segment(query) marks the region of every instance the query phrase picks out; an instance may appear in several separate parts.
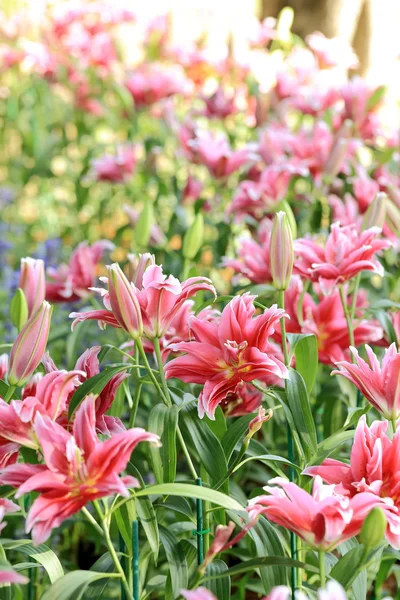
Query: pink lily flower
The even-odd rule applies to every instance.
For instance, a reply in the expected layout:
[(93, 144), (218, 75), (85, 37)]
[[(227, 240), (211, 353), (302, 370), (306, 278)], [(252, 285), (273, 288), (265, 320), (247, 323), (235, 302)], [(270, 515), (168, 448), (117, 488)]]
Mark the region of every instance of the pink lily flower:
[(388, 421), (374, 421), (369, 428), (366, 423), (366, 417), (362, 416), (357, 426), (350, 456), (350, 465), (328, 457), (321, 465), (307, 468), (304, 473), (313, 477), (318, 477), (327, 483), (334, 485), (335, 492), (352, 498), (356, 498), (365, 493), (374, 494), (382, 500), (380, 506), (384, 511), (387, 521), (386, 538), (391, 545), (396, 548), (400, 547), (400, 511), (399, 493), (400, 485), (398, 480), (399, 464), (400, 429), (397, 429), (392, 441), (386, 434)]
[(194, 590), (180, 590), (181, 595), (187, 600), (218, 600), (215, 596), (211, 591), (204, 587), (200, 587)]
[(90, 294), (89, 288), (94, 286), (97, 266), (103, 255), (106, 250), (112, 250), (115, 246), (110, 242), (105, 240), (101, 240), (90, 246), (85, 242), (78, 245), (72, 255), (68, 265), (61, 265), (56, 269), (48, 269), (48, 274), (55, 282), (46, 284), (46, 299), (52, 302), (74, 302), (82, 298), (87, 298)]
[(0, 584), (27, 584), (29, 581), (29, 579), (15, 571), (11, 567), (7, 569), (2, 566), (0, 570)]
[(204, 111), (204, 115), (209, 118), (218, 118), (223, 119), (238, 112), (235, 95), (226, 93), (228, 92), (221, 87), (218, 87), (216, 91), (210, 96), (203, 95), (202, 98), (206, 106)]
[(315, 32), (307, 36), (306, 41), (307, 44), (311, 49), (316, 57), (321, 69), (341, 66), (344, 70), (357, 68), (359, 61), (357, 56), (350, 45), (346, 41), (341, 38), (328, 38), (320, 32)]
[[(131, 298), (128, 302), (128, 294), (123, 297), (119, 294), (121, 306), (125, 306), (124, 311), (136, 311), (139, 305), (141, 315), (143, 336), (149, 339), (160, 338), (164, 336), (173, 320), (183, 308), (187, 300), (192, 297), (200, 290), (212, 292), (215, 296), (215, 290), (210, 280), (203, 277), (192, 277), (182, 283), (171, 275), (167, 276), (163, 274), (162, 267), (154, 264), (149, 264), (143, 272), (139, 265), (138, 269), (144, 274), (135, 279), (135, 283), (129, 282)], [(73, 313), (69, 316), (75, 319), (72, 328), (79, 322), (89, 319), (99, 321), (100, 325), (109, 324), (114, 327), (122, 327), (121, 315), (112, 308), (109, 291), (102, 289), (97, 290), (102, 295), (106, 310), (97, 310), (80, 313)], [(112, 283), (110, 279), (102, 278), (108, 285), (110, 291)], [(117, 293), (115, 300), (119, 299)]]
[(265, 219), (260, 225), (257, 234), (257, 240), (250, 238), (243, 238), (239, 241), (238, 258), (231, 259), (227, 257), (223, 257), (222, 262), (222, 266), (232, 268), (238, 275), (235, 276), (235, 282), (242, 276), (256, 284), (269, 283), (272, 281), (270, 261), (270, 242), (272, 225), (272, 221)]
[[(129, 476), (119, 477), (119, 473), (125, 469), (134, 448), (143, 441), (159, 444), (159, 437), (140, 428), (134, 428), (115, 435), (105, 442), (99, 442), (96, 433), (95, 398), (89, 395), (83, 402), (77, 411), (72, 434), (46, 416), (36, 415), (34, 429), (42, 451), (46, 468), (41, 465), (32, 465), (36, 471), (20, 485), (15, 497), (20, 497), (29, 491), (37, 491), (41, 494), (34, 502), (28, 514), (26, 525), (27, 532), (32, 531), (32, 538), (35, 544), (40, 544), (48, 538), (52, 530), (57, 527), (65, 520), (77, 512), (90, 501), (110, 495), (117, 494), (128, 497), (129, 493), (127, 486), (138, 486), (138, 481)], [(23, 471), (27, 465), (14, 465), (14, 471), (18, 473), (18, 466)]]
[(364, 520), (372, 508), (386, 504), (374, 494), (369, 492), (360, 493), (352, 498), (336, 493), (333, 486), (325, 486), (318, 475), (315, 479), (312, 495), (295, 484), (279, 477), (272, 479), (269, 483), (274, 485), (263, 488), (270, 494), (256, 497), (249, 501), (248, 512), (252, 520), (263, 514), (271, 521), (292, 531), (313, 548), (323, 551), (331, 551), (341, 543), (357, 535), (360, 531)]
[(28, 309), (28, 318), (30, 318), (39, 308), (41, 304), (45, 299), (45, 277), (44, 264), (43, 260), (28, 257), (21, 259), (21, 264), (19, 286), (23, 291), (27, 301)]
[(285, 312), (274, 305), (262, 314), (254, 318), (255, 308), (253, 301), (255, 297), (246, 294), (233, 298), (223, 311), (219, 323), (208, 323), (194, 317), (190, 324), (194, 337), (193, 341), (179, 343), (172, 346), (173, 351), (186, 351), (186, 355), (174, 359), (165, 366), (166, 378), (176, 377), (188, 383), (205, 384), (199, 399), (198, 411), (201, 418), (206, 414), (213, 420), (216, 407), (222, 403), (230, 393), (235, 394), (237, 388), (245, 382), (250, 382), (257, 378), (264, 379), (272, 376), (282, 378), (287, 377), (287, 370), (283, 363), (275, 357), (271, 356), (269, 340)]
[(188, 142), (194, 154), (196, 163), (204, 164), (214, 178), (225, 178), (245, 165), (255, 160), (255, 156), (250, 149), (246, 148), (236, 151), (232, 150), (225, 136), (221, 135), (217, 137), (209, 132), (205, 132)]
[(118, 146), (115, 154), (106, 154), (92, 161), (91, 166), (94, 178), (99, 181), (105, 181), (115, 183), (123, 183), (131, 177), (137, 163), (137, 147), (132, 145)]
[(8, 371), (9, 365), (9, 359), (8, 354), (1, 354), (0, 357), (0, 379), (4, 381)]
[(332, 375), (336, 374), (343, 376), (354, 384), (374, 407), (388, 419), (392, 420), (400, 418), (400, 396), (399, 381), (400, 355), (394, 343), (385, 351), (381, 366), (371, 347), (366, 344), (366, 350), (368, 358), (368, 363), (360, 357), (356, 348), (352, 347), (350, 349), (355, 359), (355, 364), (345, 361), (341, 361), (336, 363), (338, 370), (332, 372)]
[(378, 227), (373, 227), (360, 233), (355, 225), (342, 226), (338, 223), (334, 223), (331, 227), (331, 231), (323, 247), (309, 239), (300, 239), (295, 242), (295, 251), (296, 257), (295, 268), (299, 274), (306, 278), (319, 283), (323, 293), (329, 295), (337, 285), (341, 285), (354, 277), (359, 273), (366, 270), (383, 276), (383, 268), (375, 258), (375, 254), (391, 245), (389, 241), (377, 239), (381, 231)]
[(183, 71), (180, 66), (171, 67), (152, 62), (154, 63), (144, 64), (138, 68), (130, 75), (125, 83), (126, 87), (132, 96), (137, 108), (141, 108), (152, 105), (161, 100), (172, 96), (179, 93), (187, 93), (189, 90), (189, 83), (185, 76)]
[[(37, 449), (38, 445), (33, 426), (36, 414), (40, 413), (55, 421), (66, 409), (68, 400), (75, 389), (80, 383), (78, 377), (86, 374), (78, 371), (65, 372), (55, 371), (44, 376), (39, 381), (34, 392), (36, 396), (25, 396), (23, 400), (13, 400), (8, 404), (0, 398), (0, 426), (1, 430), (0, 439), (9, 442), (26, 447)], [(9, 451), (13, 449), (2, 446), (4, 450)]]

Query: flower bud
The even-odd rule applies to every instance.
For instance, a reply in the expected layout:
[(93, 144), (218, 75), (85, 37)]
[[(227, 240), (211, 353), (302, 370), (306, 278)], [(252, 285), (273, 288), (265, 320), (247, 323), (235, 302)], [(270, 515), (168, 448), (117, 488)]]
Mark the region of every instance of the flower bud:
[(386, 201), (386, 222), (391, 231), (398, 236), (400, 235), (400, 211), (394, 203), (394, 202), (388, 199)]
[(143, 288), (143, 277), (144, 273), (148, 266), (155, 265), (155, 256), (149, 253), (145, 253), (143, 254), (128, 254), (128, 259), (129, 263), (128, 268), (128, 273), (129, 279), (135, 286), (139, 290)]
[(248, 428), (248, 432), (245, 438), (245, 442), (249, 442), (252, 437), (261, 429), (263, 423), (268, 421), (273, 417), (273, 412), (270, 408), (267, 413), (263, 407), (259, 407), (257, 416), (250, 421)]
[(28, 320), (17, 337), (11, 349), (9, 370), (8, 375), (8, 381), (10, 385), (19, 386), (24, 385), (32, 375), (39, 364), (45, 351), (49, 333), (52, 309), (51, 305), (44, 300), (35, 314)]
[(152, 226), (154, 222), (154, 214), (153, 207), (152, 203), (148, 201), (145, 205), (140, 214), (136, 223), (135, 230), (135, 241), (139, 247), (143, 247), (147, 245), (149, 241), (151, 233)]
[(141, 336), (143, 332), (143, 326), (140, 306), (133, 287), (126, 277), (117, 263), (107, 267), (109, 276), (108, 281), (109, 300), (113, 314), (122, 328), (129, 333), (132, 338), (137, 338)]
[(186, 233), (183, 241), (182, 252), (185, 259), (191, 260), (194, 258), (201, 247), (203, 242), (204, 232), (204, 219), (202, 214), (198, 213), (195, 218), (192, 224)]
[(286, 213), (282, 211), (275, 214), (271, 236), (270, 245), (270, 263), (273, 286), (278, 290), (286, 290), (289, 285), (293, 269), (294, 259), (293, 239), (290, 225)]
[(27, 300), (24, 293), (19, 287), (11, 300), (10, 305), (10, 318), (13, 325), (17, 328), (19, 333), (26, 322), (28, 318), (28, 307)]
[(372, 203), (369, 206), (365, 214), (362, 223), (361, 228), (362, 232), (375, 226), (382, 229), (385, 221), (386, 211), (386, 206), (388, 198), (384, 192), (378, 192)]
[(382, 509), (377, 506), (371, 510), (365, 519), (363, 523), (360, 535), (360, 541), (365, 547), (370, 548), (376, 547), (382, 540), (385, 534), (387, 524), (386, 517)]
[(45, 299), (45, 273), (43, 260), (29, 257), (21, 259), (21, 268), (20, 273), (19, 286), (24, 293), (26, 298), (28, 310), (28, 317), (31, 317), (38, 309), (40, 305)]
[(324, 176), (331, 182), (339, 172), (341, 168), (346, 155), (350, 140), (350, 137), (353, 126), (352, 121), (346, 120), (340, 129), (337, 134), (329, 155), (324, 167)]

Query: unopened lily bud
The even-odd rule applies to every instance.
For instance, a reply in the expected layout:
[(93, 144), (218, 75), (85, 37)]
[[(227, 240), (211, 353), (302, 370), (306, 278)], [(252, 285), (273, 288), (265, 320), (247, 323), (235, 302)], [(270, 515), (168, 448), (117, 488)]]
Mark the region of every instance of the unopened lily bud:
[(28, 306), (26, 298), (24, 292), (19, 287), (11, 300), (10, 305), (10, 318), (13, 325), (17, 328), (19, 333), (26, 322), (28, 318)]
[(235, 527), (235, 523), (231, 521), (227, 526), (222, 525), (218, 525), (216, 529), (214, 538), (206, 555), (203, 562), (200, 567), (200, 572), (204, 573), (207, 567), (213, 560), (215, 556), (225, 548), (228, 544)]
[(369, 206), (364, 216), (362, 223), (361, 230), (364, 231), (374, 226), (382, 228), (385, 222), (386, 210), (386, 206), (388, 198), (386, 193), (382, 192), (378, 192), (376, 196), (373, 201)]
[(338, 174), (340, 170), (347, 152), (347, 147), (348, 149), (350, 135), (354, 124), (349, 120), (346, 120), (343, 125), (337, 133), (336, 138), (332, 146), (332, 148), (324, 167), (324, 174), (330, 181)]
[(365, 547), (371, 548), (376, 547), (382, 540), (385, 534), (387, 525), (386, 517), (383, 511), (380, 507), (375, 507), (368, 514), (363, 523), (360, 535), (360, 541)]
[(107, 266), (108, 272), (108, 283), (109, 299), (112, 312), (120, 325), (131, 337), (135, 339), (139, 337), (143, 334), (143, 325), (139, 301), (132, 285), (128, 280), (117, 263), (113, 263), (111, 266)]
[(248, 432), (245, 438), (245, 442), (249, 442), (252, 437), (260, 430), (263, 424), (271, 419), (273, 415), (273, 412), (270, 408), (267, 412), (263, 407), (259, 407), (257, 416), (249, 422), (249, 427)]
[(198, 213), (195, 218), (191, 226), (187, 231), (184, 238), (183, 242), (182, 251), (184, 258), (191, 260), (195, 257), (202, 245), (204, 236), (204, 219), (202, 214)]
[(139, 247), (143, 247), (147, 245), (150, 239), (151, 231), (154, 221), (154, 215), (153, 206), (151, 202), (146, 202), (146, 203), (140, 214), (135, 227), (135, 241)]
[(36, 313), (28, 320), (17, 337), (11, 349), (9, 370), (8, 375), (8, 381), (10, 385), (21, 386), (25, 384), (32, 375), (39, 364), (45, 352), (50, 328), (52, 308), (48, 301), (43, 301)]
[(44, 262), (40, 259), (34, 259), (30, 257), (21, 258), (21, 266), (19, 283), (19, 287), (24, 293), (26, 298), (28, 311), (28, 317), (31, 317), (38, 309), (40, 305), (45, 299), (45, 289), (46, 291)]
[(390, 230), (398, 236), (400, 235), (400, 211), (391, 200), (387, 199), (386, 202), (386, 216), (385, 220)]
[(143, 288), (143, 277), (144, 273), (148, 266), (155, 265), (155, 256), (149, 253), (142, 254), (128, 254), (128, 262), (129, 260), (128, 272), (129, 280), (134, 284), (136, 288), (141, 289)]
[(292, 232), (286, 213), (282, 211), (275, 214), (270, 243), (270, 264), (273, 286), (278, 290), (286, 290), (289, 286), (290, 281), (293, 269), (294, 259), (293, 239)]

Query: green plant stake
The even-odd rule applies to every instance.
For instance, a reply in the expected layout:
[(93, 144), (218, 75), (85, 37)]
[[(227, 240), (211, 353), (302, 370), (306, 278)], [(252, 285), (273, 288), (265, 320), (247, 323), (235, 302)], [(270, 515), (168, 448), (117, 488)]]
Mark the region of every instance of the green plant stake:
[(139, 600), (139, 588), (140, 584), (139, 563), (139, 525), (138, 520), (132, 520), (132, 561), (133, 583), (133, 592), (134, 600)]
[[(203, 531), (203, 505), (202, 500), (198, 499), (196, 501), (197, 525), (197, 529), (196, 533), (197, 537), (197, 551), (198, 565), (202, 564), (204, 558)], [(202, 486), (202, 480), (199, 476), (196, 480), (196, 485)]]
[[(123, 554), (125, 553), (125, 547), (122, 535), (120, 533), (119, 536), (119, 549), (122, 555)], [(124, 587), (121, 581), (121, 600), (126, 600), (126, 596)], [(125, 558), (121, 558), (121, 565), (125, 572)]]

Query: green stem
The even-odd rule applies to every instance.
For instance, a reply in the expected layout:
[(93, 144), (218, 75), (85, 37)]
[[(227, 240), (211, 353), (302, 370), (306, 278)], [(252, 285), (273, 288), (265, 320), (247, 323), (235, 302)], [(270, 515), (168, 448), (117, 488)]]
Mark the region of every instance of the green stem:
[(6, 402), (8, 402), (11, 398), (15, 390), (15, 387), (17, 386), (10, 385), (9, 386), (5, 395), (4, 400)]
[(128, 428), (130, 428), (134, 427), (134, 425), (138, 408), (142, 387), (142, 383), (140, 383), (137, 379), (136, 382), (136, 386), (135, 393), (133, 399), (133, 403), (130, 416)]
[(168, 401), (168, 406), (172, 406), (172, 403), (169, 390), (165, 376), (163, 363), (162, 358), (159, 338), (155, 338), (153, 341), (154, 348), (156, 356), (160, 377), (162, 385), (163, 392)]
[(134, 600), (139, 600), (140, 596), (140, 583), (139, 560), (139, 523), (136, 519), (132, 521), (132, 564), (133, 586), (133, 594)]
[(351, 315), (349, 312), (344, 291), (343, 286), (339, 286), (340, 299), (341, 299), (343, 309), (346, 321), (348, 332), (350, 343), (350, 345), (354, 347), (355, 345), (353, 326), (352, 322)]
[(355, 282), (355, 286), (354, 286), (352, 302), (351, 308), (350, 317), (352, 324), (355, 317), (357, 302), (358, 291), (360, 283), (361, 277), (361, 271), (357, 276)]
[[(282, 342), (282, 346), (285, 366), (289, 367), (289, 359), (287, 345), (287, 340), (285, 323), (285, 319), (283, 316), (280, 320)], [(287, 424), (288, 457), (290, 463), (294, 463), (294, 439), (288, 422)], [(298, 572), (297, 568), (293, 567), (291, 570), (291, 579), (292, 597), (294, 598), (295, 591), (297, 586)], [(290, 540), (291, 558), (296, 560), (296, 550), (297, 546), (296, 535), (292, 532), (290, 532)], [(283, 309), (285, 308), (284, 297), (284, 290), (279, 290), (278, 295), (278, 306)], [(295, 479), (295, 472), (293, 467), (289, 467), (289, 478), (292, 483)], [(285, 390), (287, 390), (286, 381), (285, 382)]]
[(84, 514), (86, 518), (96, 530), (99, 534), (103, 536), (103, 531), (102, 527), (99, 526), (97, 522), (86, 507), (83, 507), (81, 510), (83, 514)]
[(320, 583), (321, 587), (325, 587), (326, 582), (325, 569), (325, 554), (322, 550), (318, 553), (319, 555), (319, 563), (320, 579)]
[(177, 426), (177, 431), (176, 429), (177, 436), (186, 459), (193, 478), (195, 480), (199, 477), (192, 461), (188, 450), (186, 444), (184, 440), (181, 432), (179, 426)]
[(144, 364), (152, 382), (156, 388), (160, 395), (164, 403), (168, 406), (170, 405), (168, 396), (165, 397), (164, 393), (151, 368), (141, 341), (139, 337), (136, 341), (138, 349)]
[(93, 505), (98, 515), (104, 535), (104, 539), (109, 552), (115, 566), (117, 572), (121, 578), (122, 583), (124, 588), (127, 600), (135, 600), (132, 595), (130, 588), (118, 557), (112, 542), (110, 535), (109, 529), (106, 523), (106, 521), (99, 504), (97, 500), (93, 500)]

